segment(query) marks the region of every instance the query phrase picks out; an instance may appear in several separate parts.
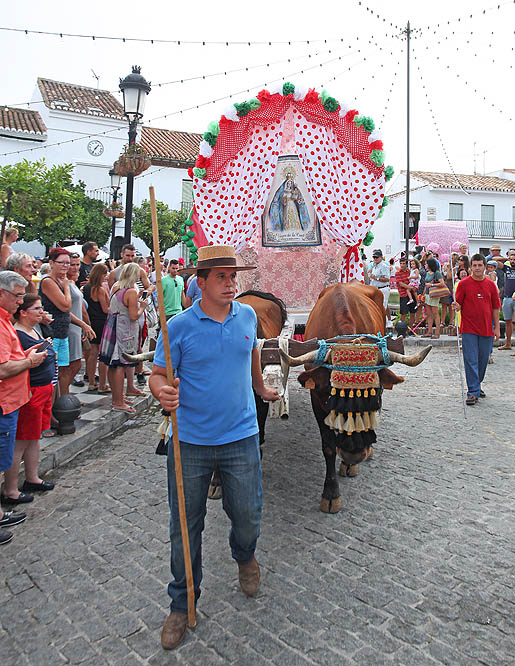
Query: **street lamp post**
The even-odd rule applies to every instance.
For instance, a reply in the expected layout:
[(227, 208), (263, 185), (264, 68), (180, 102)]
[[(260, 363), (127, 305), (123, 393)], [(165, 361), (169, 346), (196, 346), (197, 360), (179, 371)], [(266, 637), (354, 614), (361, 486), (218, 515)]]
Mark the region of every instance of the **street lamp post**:
[[(133, 145), (136, 141), (138, 123), (143, 116), (146, 98), (151, 89), (151, 84), (140, 74), (141, 68), (133, 65), (131, 74), (130, 74), (120, 81), (119, 87), (123, 94), (124, 114), (127, 118), (129, 122), (129, 146)], [(126, 244), (131, 242), (132, 232), (132, 218), (134, 174), (127, 174), (127, 187), (125, 207), (125, 224), (124, 241)]]
[[(117, 174), (113, 168), (109, 172), (110, 177), (111, 181), (111, 187), (113, 191), (113, 203), (117, 202), (118, 195), (118, 191), (120, 187), (121, 181), (121, 176)], [(116, 219), (113, 215), (112, 220), (112, 229), (110, 249), (110, 258), (115, 260), (115, 245), (116, 223)]]

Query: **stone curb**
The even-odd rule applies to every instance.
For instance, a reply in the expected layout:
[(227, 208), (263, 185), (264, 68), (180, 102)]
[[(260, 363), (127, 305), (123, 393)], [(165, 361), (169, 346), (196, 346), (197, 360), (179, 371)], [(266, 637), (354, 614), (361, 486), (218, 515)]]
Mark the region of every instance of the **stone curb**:
[[(147, 409), (154, 401), (153, 394), (149, 393), (143, 397), (137, 399), (132, 405), (136, 411), (136, 415), (131, 415), (120, 412), (112, 411), (110, 405), (98, 408), (101, 413), (98, 418), (81, 428), (77, 429), (75, 433), (68, 435), (58, 435), (49, 439), (42, 438), (40, 455), (39, 472), (42, 474), (59, 467), (69, 462), (80, 453), (86, 450), (101, 439), (111, 434), (120, 428), (128, 421)], [(21, 472), (23, 474), (23, 464)]]

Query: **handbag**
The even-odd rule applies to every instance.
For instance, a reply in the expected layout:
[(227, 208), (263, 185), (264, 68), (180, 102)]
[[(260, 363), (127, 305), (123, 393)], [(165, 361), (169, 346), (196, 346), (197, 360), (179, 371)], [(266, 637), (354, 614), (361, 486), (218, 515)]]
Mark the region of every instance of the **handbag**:
[(147, 321), (147, 325), (149, 329), (156, 327), (158, 323), (158, 318), (156, 309), (152, 300), (150, 300), (146, 308), (145, 312)]
[(429, 296), (432, 298), (440, 298), (445, 297), (450, 295), (450, 291), (449, 290), (446, 286), (442, 286), (438, 285), (439, 286), (431, 287), (429, 289)]
[(117, 313), (108, 313), (106, 321), (103, 330), (100, 345), (99, 360), (107, 365), (110, 365), (116, 343), (116, 335)]

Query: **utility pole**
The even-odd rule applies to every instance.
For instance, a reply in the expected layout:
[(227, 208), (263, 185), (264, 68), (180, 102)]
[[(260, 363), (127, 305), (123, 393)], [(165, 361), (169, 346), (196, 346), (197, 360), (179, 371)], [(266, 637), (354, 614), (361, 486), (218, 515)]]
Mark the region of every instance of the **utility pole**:
[(407, 146), (406, 181), (406, 190), (405, 213), (404, 225), (405, 243), (405, 253), (406, 259), (409, 259), (409, 238), (410, 194), (410, 41), (411, 31), (409, 20), (405, 31), (406, 37), (407, 73)]

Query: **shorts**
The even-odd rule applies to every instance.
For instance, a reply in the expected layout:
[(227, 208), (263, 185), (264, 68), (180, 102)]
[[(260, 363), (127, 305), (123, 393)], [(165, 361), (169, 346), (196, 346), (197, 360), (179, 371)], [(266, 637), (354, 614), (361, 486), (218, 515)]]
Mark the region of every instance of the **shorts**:
[(21, 440), (39, 440), (42, 432), (50, 428), (52, 401), (53, 385), (49, 384), (44, 386), (32, 387), (30, 389), (32, 395), (28, 403), (20, 407), (16, 433), (16, 439)]
[(502, 304), (502, 308), (504, 320), (513, 320), (515, 317), (515, 302), (512, 297), (504, 297)]
[(415, 313), (417, 304), (414, 300), (410, 303), (407, 302), (411, 299), (407, 296), (403, 297), (400, 297), (400, 315), (411, 313)]
[(69, 349), (69, 345), (68, 338), (53, 338), (52, 341), (53, 347), (56, 354), (57, 364), (60, 367), (64, 367), (69, 366), (70, 362)]
[(16, 429), (19, 410), (18, 409), (8, 414), (4, 415), (0, 407), (0, 471), (10, 470), (12, 464), (16, 435)]

